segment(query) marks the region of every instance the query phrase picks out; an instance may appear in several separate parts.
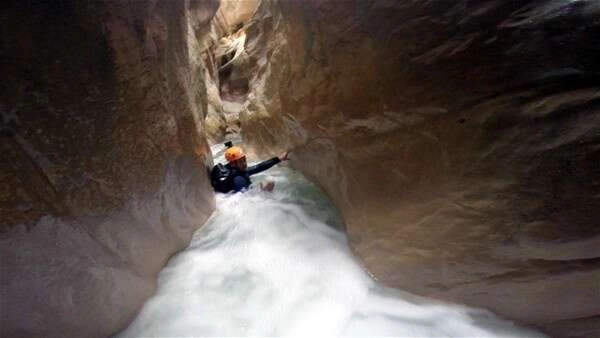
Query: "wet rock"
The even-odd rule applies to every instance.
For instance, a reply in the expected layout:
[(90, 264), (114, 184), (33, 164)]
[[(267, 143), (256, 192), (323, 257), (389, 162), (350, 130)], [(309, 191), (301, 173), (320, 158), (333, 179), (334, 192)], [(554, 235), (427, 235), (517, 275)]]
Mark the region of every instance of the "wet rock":
[(212, 190), (206, 176), (206, 168), (212, 162), (204, 131), (207, 111), (206, 64), (202, 59), (211, 20), (219, 4), (213, 1), (110, 1), (90, 2), (68, 1), (10, 1), (2, 5), (3, 91), (0, 181), (0, 227), (1, 287), (0, 336), (107, 336), (117, 331), (133, 317), (145, 299), (154, 291), (156, 274), (171, 255), (187, 245), (193, 232), (207, 219), (214, 206)]
[(372, 1), (368, 2), (328, 2), (310, 1), (277, 3), (263, 1), (247, 34), (248, 72), (252, 73), (246, 109), (241, 116), (243, 139), (258, 151), (271, 154), (284, 148), (294, 148), (292, 164), (317, 182), (328, 192), (343, 214), (353, 250), (379, 281), (420, 294), (487, 308), (507, 317), (558, 332), (559, 323), (590, 323), (572, 319), (593, 317), (600, 313), (598, 282), (600, 275), (600, 221), (597, 214), (600, 207), (600, 85), (597, 36), (600, 32), (600, 9), (594, 2), (542, 1), (527, 2), (493, 1), (423, 2)]
[(245, 101), (248, 90), (248, 76), (245, 72), (246, 54), (244, 50), (245, 40), (245, 28), (256, 9), (259, 1), (245, 0), (241, 1), (233, 0), (222, 2), (211, 23), (210, 46), (207, 50), (205, 64), (208, 71), (205, 81), (207, 86), (208, 112), (206, 119), (206, 130), (208, 138), (213, 143), (222, 142), (227, 135), (239, 132), (239, 113), (243, 109), (241, 104)]

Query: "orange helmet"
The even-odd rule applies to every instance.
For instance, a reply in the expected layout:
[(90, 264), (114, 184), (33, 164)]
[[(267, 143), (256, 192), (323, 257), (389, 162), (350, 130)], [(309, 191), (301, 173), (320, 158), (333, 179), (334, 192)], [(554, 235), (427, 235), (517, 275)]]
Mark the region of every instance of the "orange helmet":
[(229, 162), (235, 161), (245, 157), (245, 155), (243, 151), (240, 147), (235, 146), (231, 146), (233, 147), (228, 148), (225, 153), (225, 159)]

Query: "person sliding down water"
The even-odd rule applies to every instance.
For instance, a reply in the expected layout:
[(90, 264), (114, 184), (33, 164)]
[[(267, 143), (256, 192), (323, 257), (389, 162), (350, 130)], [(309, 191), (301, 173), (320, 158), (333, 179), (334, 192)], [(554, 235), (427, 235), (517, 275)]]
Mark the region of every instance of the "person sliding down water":
[[(246, 157), (241, 147), (233, 146), (230, 141), (224, 144), (228, 148), (225, 152), (225, 159), (229, 162), (225, 165), (220, 163), (214, 166), (211, 172), (211, 183), (214, 189), (219, 192), (226, 193), (233, 191), (238, 192), (248, 188), (251, 183), (250, 176), (266, 170), (283, 161), (288, 160), (288, 151), (284, 152), (281, 156), (272, 158), (250, 167), (247, 166)], [(267, 182), (267, 185), (260, 184), (261, 189), (268, 191), (272, 191), (274, 186), (274, 182)]]

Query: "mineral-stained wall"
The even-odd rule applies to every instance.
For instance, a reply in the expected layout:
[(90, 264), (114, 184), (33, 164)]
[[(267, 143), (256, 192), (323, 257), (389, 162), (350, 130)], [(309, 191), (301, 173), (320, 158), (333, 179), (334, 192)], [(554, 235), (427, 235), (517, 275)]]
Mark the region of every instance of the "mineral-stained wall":
[(115, 332), (127, 323), (154, 289), (156, 276), (170, 255), (186, 246), (192, 234), (208, 217), (214, 206), (212, 191), (207, 179), (206, 168), (212, 161), (203, 131), (207, 105), (203, 53), (211, 19), (218, 7), (217, 1), (134, 1), (19, 1), (4, 2), (1, 6), (2, 89), (1, 93), (0, 240), (0, 336), (59, 336), (102, 337)]
[(243, 139), (264, 154), (293, 147), (292, 165), (317, 181), (328, 192), (342, 212), (353, 249), (374, 276), (385, 284), (425, 295), (487, 308), (504, 316), (540, 326), (554, 334), (597, 335), (600, 310), (600, 92), (600, 7), (594, 1), (300, 1), (278, 2), (264, 0), (247, 32), (246, 52), (250, 55), (246, 71), (253, 74), (242, 120)]

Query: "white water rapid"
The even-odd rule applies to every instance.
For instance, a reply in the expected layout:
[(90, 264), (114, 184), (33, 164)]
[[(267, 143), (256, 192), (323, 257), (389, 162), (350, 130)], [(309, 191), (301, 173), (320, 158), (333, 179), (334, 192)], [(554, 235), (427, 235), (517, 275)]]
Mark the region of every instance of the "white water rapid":
[[(336, 230), (340, 224), (339, 217), (326, 196), (314, 185), (292, 170), (279, 166), (252, 178), (255, 184), (267, 178), (276, 182), (275, 190), (272, 194), (256, 189), (232, 195), (217, 194), (217, 208), (211, 218), (195, 235), (189, 247), (171, 259), (160, 275), (156, 295), (147, 301), (140, 313), (120, 337), (179, 336), (375, 336), (432, 337), (539, 337), (543, 335), (516, 326), (485, 311), (437, 302), (380, 286), (364, 271), (351, 254), (343, 232)], [(216, 147), (217, 155), (222, 155), (222, 147)]]

